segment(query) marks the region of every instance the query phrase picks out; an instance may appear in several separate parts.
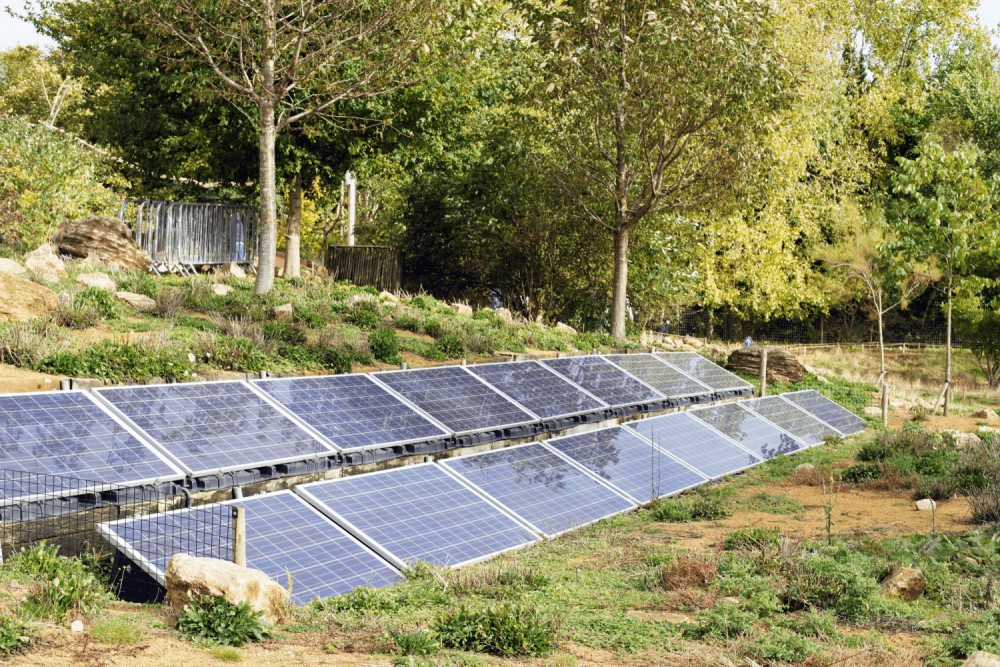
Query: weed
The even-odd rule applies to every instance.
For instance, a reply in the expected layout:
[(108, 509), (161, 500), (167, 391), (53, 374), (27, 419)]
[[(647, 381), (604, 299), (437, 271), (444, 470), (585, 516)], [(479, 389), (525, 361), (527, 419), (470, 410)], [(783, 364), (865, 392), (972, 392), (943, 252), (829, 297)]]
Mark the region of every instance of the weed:
[(4, 615), (0, 615), (0, 654), (5, 656), (24, 651), (29, 645), (32, 639), (31, 635), (27, 627), (21, 622), (15, 618)]
[(120, 645), (134, 645), (140, 643), (145, 636), (145, 630), (140, 619), (130, 615), (114, 616), (98, 622), (93, 627), (90, 632), (91, 637), (100, 643)]
[(255, 610), (246, 602), (234, 604), (222, 597), (209, 596), (198, 600), (193, 600), (185, 605), (177, 621), (177, 629), (180, 635), (190, 640), (229, 646), (241, 646), (246, 643), (259, 641), (270, 636), (270, 632), (261, 619), (263, 613)]
[(272, 320), (261, 325), (261, 334), (264, 338), (288, 345), (298, 345), (305, 344), (307, 340), (306, 333), (296, 326), (287, 322), (279, 320)]
[(746, 549), (760, 550), (770, 547), (777, 547), (779, 543), (779, 530), (775, 528), (747, 527), (734, 531), (725, 537), (723, 544), (723, 549), (731, 551)]
[(576, 624), (577, 628), (574, 634), (574, 640), (587, 646), (612, 650), (623, 653), (636, 653), (647, 649), (657, 644), (662, 644), (669, 634), (674, 634), (674, 629), (667, 624), (654, 622), (619, 614), (609, 617), (590, 618)]
[(943, 647), (949, 657), (959, 659), (967, 658), (976, 651), (984, 651), (992, 653), (1000, 653), (1000, 610), (993, 610), (981, 614), (962, 628), (959, 632), (953, 633), (944, 640)]
[(489, 653), (502, 657), (524, 657), (545, 655), (554, 650), (556, 638), (556, 624), (536, 609), (509, 603), (505, 603), (477, 611), (462, 608), (455, 612), (439, 616), (434, 623), (434, 629), (444, 646), (455, 649)]
[(42, 544), (33, 548), (22, 551), (15, 555), (9, 566), (12, 571), (37, 580), (40, 584), (26, 599), (21, 608), (30, 616), (60, 620), (72, 612), (93, 613), (102, 608), (111, 598), (110, 593), (92, 569), (81, 559), (60, 556), (56, 545)]
[(334, 611), (362, 613), (379, 612), (383, 613), (395, 611), (399, 608), (398, 602), (390, 596), (370, 587), (359, 587), (343, 595), (337, 596), (326, 601), (316, 601), (313, 605), (321, 609), (330, 609)]
[(119, 290), (140, 294), (155, 299), (159, 290), (158, 280), (145, 271), (129, 271), (120, 271), (115, 273), (113, 277), (117, 285)]
[(749, 645), (748, 652), (752, 657), (772, 663), (796, 663), (804, 661), (811, 656), (819, 652), (820, 648), (816, 642), (810, 639), (781, 628), (772, 628), (769, 632), (765, 633)]
[(165, 288), (156, 293), (155, 297), (156, 303), (156, 312), (163, 318), (169, 320), (176, 320), (185, 306), (188, 296), (182, 288)]
[(395, 328), (412, 332), (419, 333), (421, 329), (421, 321), (416, 317), (407, 313), (404, 313), (396, 316), (393, 323)]
[(57, 354), (64, 350), (66, 346), (63, 332), (59, 328), (45, 320), (37, 319), (24, 322), (16, 321), (0, 325), (0, 362), (24, 368), (35, 368), (46, 358)]
[(799, 502), (791, 498), (784, 496), (765, 493), (757, 493), (747, 497), (742, 501), (742, 505), (748, 510), (768, 513), (778, 515), (800, 515), (805, 511), (805, 507)]
[(970, 492), (967, 497), (971, 519), (975, 523), (983, 524), (992, 523), (1000, 523), (1000, 482), (992, 481), (984, 487)]
[(405, 656), (424, 656), (431, 655), (437, 652), (440, 647), (437, 638), (429, 631), (425, 629), (420, 629), (413, 632), (398, 631), (393, 634), (392, 638), (396, 646), (398, 654)]
[(242, 661), (242, 654), (235, 648), (228, 646), (215, 646), (210, 649), (211, 655), (216, 659), (222, 662), (237, 663)]
[(477, 567), (460, 569), (449, 573), (449, 588), (455, 595), (478, 595), (495, 598), (509, 598), (519, 596), (526, 592), (540, 590), (549, 585), (550, 580), (541, 569), (522, 565), (517, 562), (506, 561), (494, 564), (484, 564)]
[(718, 520), (729, 516), (731, 510), (723, 500), (716, 496), (694, 494), (689, 496), (661, 499), (651, 505), (652, 516), (656, 521), (673, 522), (683, 522), (707, 520)]
[(443, 335), (445, 330), (439, 319), (433, 318), (425, 318), (422, 324), (422, 328), (425, 333), (433, 338), (437, 338)]
[(459, 358), (466, 354), (466, 347), (464, 342), (460, 336), (453, 334), (445, 334), (436, 339), (434, 349), (447, 358)]
[(99, 322), (116, 319), (119, 315), (121, 306), (111, 294), (104, 290), (93, 287), (87, 287), (72, 295), (65, 292), (61, 293), (53, 317), (58, 324), (75, 329), (82, 329), (93, 326)]
[(355, 304), (347, 315), (346, 321), (362, 329), (373, 329), (379, 326), (381, 322), (381, 316), (377, 302), (373, 301), (360, 301)]
[(372, 331), (368, 338), (368, 347), (373, 357), (377, 360), (389, 363), (398, 362), (399, 344), (398, 338), (394, 329), (388, 328), (380, 328)]
[(880, 479), (883, 474), (883, 468), (881, 464), (875, 463), (867, 463), (865, 464), (858, 464), (845, 469), (841, 474), (841, 480), (846, 483), (852, 484), (856, 484)]
[(196, 340), (201, 352), (201, 358), (207, 363), (220, 369), (247, 372), (256, 372), (269, 369), (273, 365), (268, 352), (258, 344), (248, 338), (240, 336), (207, 334), (202, 334)]
[(139, 341), (135, 342), (104, 340), (79, 352), (61, 352), (46, 357), (38, 363), (37, 369), (49, 373), (80, 377), (100, 378), (114, 382), (146, 382), (154, 378), (169, 380), (189, 380), (193, 367), (186, 351), (168, 347), (163, 347)]
[(718, 559), (711, 559), (700, 555), (688, 554), (677, 557), (674, 562), (661, 565), (652, 584), (665, 590), (675, 590), (685, 588), (701, 588), (706, 586), (714, 580), (718, 574)]
[(699, 613), (696, 625), (688, 625), (683, 632), (686, 637), (697, 639), (709, 638), (722, 641), (745, 635), (752, 630), (757, 620), (757, 615), (751, 612), (745, 611), (735, 604), (723, 604)]

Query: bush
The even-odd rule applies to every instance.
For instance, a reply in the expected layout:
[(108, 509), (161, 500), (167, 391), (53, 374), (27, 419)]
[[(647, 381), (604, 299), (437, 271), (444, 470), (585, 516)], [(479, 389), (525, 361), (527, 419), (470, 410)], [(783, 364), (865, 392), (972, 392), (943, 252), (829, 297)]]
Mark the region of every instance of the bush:
[(993, 480), (982, 488), (970, 491), (967, 497), (969, 505), (971, 520), (975, 523), (985, 524), (990, 523), (1000, 523), (1000, 482)]
[(841, 480), (846, 483), (854, 484), (877, 480), (882, 477), (883, 469), (880, 464), (858, 464), (845, 469), (842, 473)]
[(246, 602), (234, 604), (221, 597), (210, 596), (188, 603), (184, 608), (177, 621), (177, 629), (180, 635), (190, 640), (228, 646), (241, 646), (248, 642), (255, 642), (270, 637), (270, 632), (261, 620), (263, 612), (256, 611)]
[(537, 609), (506, 603), (479, 611), (471, 611), (464, 608), (452, 613), (438, 617), (434, 624), (434, 629), (444, 646), (455, 649), (488, 653), (501, 657), (525, 657), (546, 655), (554, 650), (556, 638), (556, 624), (542, 615)]
[(372, 301), (360, 301), (353, 306), (346, 318), (348, 322), (363, 329), (373, 329), (379, 326), (381, 322), (381, 316), (376, 302)]
[(106, 340), (77, 352), (61, 352), (46, 357), (39, 362), (37, 370), (59, 375), (105, 379), (112, 382), (146, 382), (154, 378), (161, 378), (169, 381), (189, 379), (194, 367), (186, 351), (167, 347), (159, 347), (139, 342), (123, 342)]
[(462, 338), (454, 334), (445, 334), (436, 340), (434, 349), (447, 358), (460, 358), (466, 354), (466, 348)]
[(97, 612), (111, 599), (110, 593), (94, 571), (82, 559), (59, 556), (57, 546), (43, 544), (16, 554), (9, 564), (10, 570), (39, 581), (39, 585), (28, 597), (22, 605), (23, 610), (31, 616), (61, 620), (72, 612), (90, 614)]
[(412, 332), (419, 333), (421, 329), (421, 321), (416, 317), (409, 314), (402, 314), (395, 317), (394, 322), (395, 328)]
[(976, 651), (984, 651), (992, 653), (1000, 653), (1000, 610), (994, 610), (983, 613), (958, 632), (952, 634), (945, 639), (943, 647), (950, 658), (963, 659), (967, 658)]
[(755, 549), (759, 550), (769, 547), (777, 547), (779, 543), (779, 530), (775, 528), (747, 527), (733, 532), (726, 536), (723, 543), (723, 549), (728, 550)]
[(439, 649), (439, 644), (435, 636), (424, 628), (413, 632), (397, 631), (392, 637), (399, 654), (405, 656), (425, 656), (435, 654)]
[(47, 357), (57, 354), (65, 348), (64, 333), (56, 326), (45, 320), (36, 319), (25, 322), (12, 322), (0, 325), (0, 362), (23, 368), (36, 368)]
[(12, 654), (21, 652), (27, 648), (31, 641), (31, 636), (26, 626), (17, 619), (5, 615), (0, 617), (0, 655), (8, 656)]
[(261, 333), (264, 338), (288, 345), (301, 345), (306, 343), (307, 339), (306, 333), (296, 326), (280, 320), (273, 320), (263, 324), (261, 328)]
[(368, 338), (368, 344), (370, 352), (375, 359), (383, 362), (392, 363), (398, 360), (399, 345), (398, 338), (395, 331), (389, 328), (380, 328), (371, 332)]
[(425, 318), (422, 324), (422, 328), (425, 333), (433, 338), (437, 338), (443, 335), (445, 330), (443, 326), (439, 320), (434, 318)]
[(757, 615), (741, 609), (736, 604), (724, 604), (699, 613), (696, 625), (686, 627), (683, 634), (687, 637), (697, 639), (709, 638), (717, 640), (727, 640), (747, 634), (752, 630), (757, 620)]
[(673, 522), (683, 522), (707, 520), (717, 520), (725, 518), (730, 515), (730, 509), (722, 499), (717, 497), (697, 494), (696, 495), (674, 498), (666, 498), (655, 502), (651, 507), (652, 516), (656, 521)]
[(666, 590), (674, 590), (686, 588), (701, 588), (710, 584), (718, 576), (718, 559), (710, 559), (700, 555), (687, 554), (677, 558), (675, 562), (662, 565), (659, 569), (653, 584)]

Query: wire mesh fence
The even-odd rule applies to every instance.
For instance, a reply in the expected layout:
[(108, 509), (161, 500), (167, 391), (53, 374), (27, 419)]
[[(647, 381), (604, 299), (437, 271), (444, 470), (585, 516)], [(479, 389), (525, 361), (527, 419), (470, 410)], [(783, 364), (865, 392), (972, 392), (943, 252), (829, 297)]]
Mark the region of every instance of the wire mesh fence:
[(233, 507), (215, 504), (194, 507), (191, 495), (175, 485), (136, 487), (122, 487), (70, 477), (3, 469), (0, 473), (0, 553), (5, 561), (23, 550), (44, 544), (56, 546), (60, 555), (72, 557), (85, 556), (108, 567), (112, 587), (122, 599), (144, 602), (160, 601), (164, 592), (163, 572), (169, 558), (178, 553), (229, 560), (233, 558)]

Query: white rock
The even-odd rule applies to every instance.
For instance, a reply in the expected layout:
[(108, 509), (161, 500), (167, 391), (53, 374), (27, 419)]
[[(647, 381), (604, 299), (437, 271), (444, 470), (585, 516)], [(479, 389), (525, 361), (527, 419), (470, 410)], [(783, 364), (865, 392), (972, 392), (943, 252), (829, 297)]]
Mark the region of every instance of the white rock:
[(988, 423), (1000, 423), (1000, 418), (995, 411), (987, 408), (985, 408), (971, 414), (971, 417), (975, 419), (982, 420)]
[(978, 651), (971, 654), (962, 665), (961, 667), (1000, 667), (1000, 656), (990, 653), (982, 651)]
[(384, 301), (394, 304), (398, 303), (399, 299), (397, 296), (387, 291), (383, 291), (379, 294), (379, 298)]
[(276, 319), (287, 322), (291, 321), (294, 316), (294, 308), (291, 303), (288, 303), (273, 307), (272, 312)]
[(814, 472), (815, 468), (814, 464), (804, 463), (796, 466), (794, 472), (798, 474), (808, 474)]
[(954, 437), (955, 447), (960, 450), (972, 447), (976, 447), (982, 444), (982, 441), (978, 435), (971, 433), (960, 433)]
[(79, 633), (84, 631), (84, 623), (80, 620), (74, 620), (70, 626), (71, 631), (75, 633)]
[(96, 272), (92, 273), (81, 274), (76, 277), (76, 282), (86, 286), (91, 287), (113, 293), (117, 291), (117, 286), (113, 280), (107, 274)]
[(1000, 429), (994, 427), (986, 426), (980, 426), (978, 429), (978, 433), (1000, 433)]
[(79, 268), (83, 269), (98, 270), (107, 268), (100, 255), (95, 252), (91, 252), (86, 258), (77, 260), (76, 265)]
[(561, 322), (559, 322), (555, 325), (554, 330), (573, 335), (577, 334), (577, 330), (571, 326)]
[(119, 291), (115, 293), (116, 298), (128, 304), (137, 310), (144, 312), (151, 312), (156, 310), (157, 304), (155, 300), (145, 295), (124, 291)]
[(924, 575), (918, 569), (907, 567), (897, 567), (883, 580), (881, 587), (883, 595), (892, 598), (898, 598), (909, 601), (917, 599), (926, 591), (927, 581)]
[(211, 288), (212, 293), (219, 296), (225, 296), (233, 291), (233, 287), (225, 284), (214, 284)]
[(0, 273), (11, 275), (17, 277), (23, 277), (27, 275), (27, 270), (20, 264), (16, 261), (8, 258), (0, 258)]
[(683, 337), (683, 343), (688, 346), (692, 348), (698, 349), (704, 346), (704, 343), (700, 339), (688, 336)]
[(936, 502), (932, 499), (921, 499), (915, 502), (916, 510), (923, 511), (930, 511), (936, 509)]
[(456, 303), (451, 303), (450, 306), (452, 310), (456, 312), (456, 314), (463, 316), (470, 317), (473, 315), (474, 311), (471, 306), (466, 304)]
[(497, 317), (501, 320), (507, 323), (514, 323), (514, 317), (512, 311), (506, 308), (499, 308), (494, 311)]
[(167, 592), (165, 602), (174, 614), (179, 614), (190, 600), (211, 596), (220, 596), (235, 604), (246, 601), (254, 610), (263, 611), (263, 618), (272, 623), (280, 621), (285, 615), (288, 604), (288, 592), (262, 572), (219, 559), (194, 557), (179, 553), (170, 559), (164, 571)]
[(224, 272), (238, 278), (246, 278), (247, 275), (244, 269), (237, 264), (233, 263), (224, 266)]
[(65, 265), (58, 255), (56, 247), (47, 242), (24, 256), (24, 267), (27, 271), (43, 281), (53, 283), (67, 276)]

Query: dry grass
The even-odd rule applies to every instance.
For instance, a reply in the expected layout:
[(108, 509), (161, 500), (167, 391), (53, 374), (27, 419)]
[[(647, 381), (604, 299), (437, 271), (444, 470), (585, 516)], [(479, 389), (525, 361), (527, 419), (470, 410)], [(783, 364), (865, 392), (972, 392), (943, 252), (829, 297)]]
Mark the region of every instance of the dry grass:
[(710, 584), (718, 575), (718, 555), (708, 556), (697, 554), (687, 554), (678, 557), (677, 561), (660, 567), (652, 584), (655, 587), (670, 591), (681, 589), (703, 588)]

